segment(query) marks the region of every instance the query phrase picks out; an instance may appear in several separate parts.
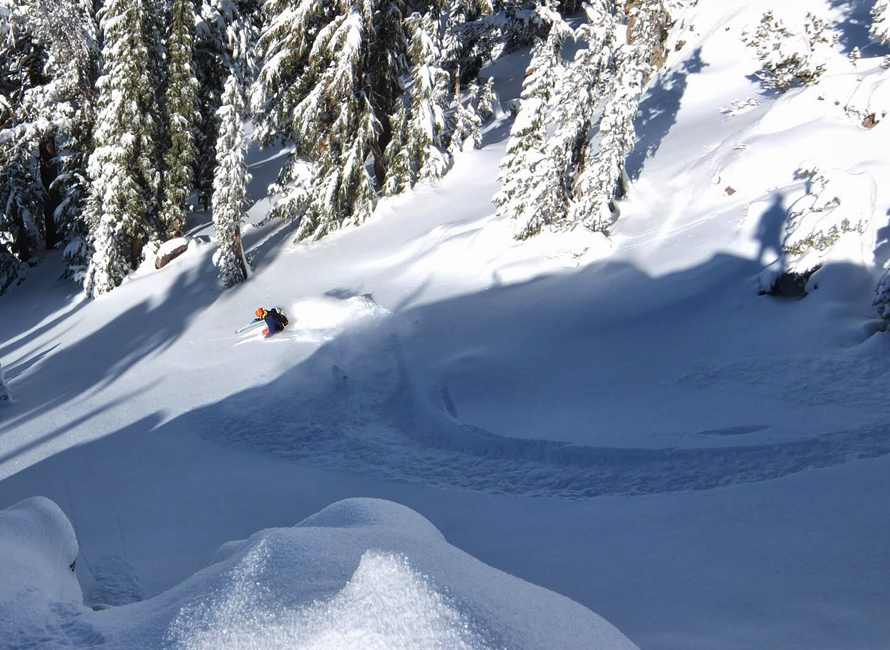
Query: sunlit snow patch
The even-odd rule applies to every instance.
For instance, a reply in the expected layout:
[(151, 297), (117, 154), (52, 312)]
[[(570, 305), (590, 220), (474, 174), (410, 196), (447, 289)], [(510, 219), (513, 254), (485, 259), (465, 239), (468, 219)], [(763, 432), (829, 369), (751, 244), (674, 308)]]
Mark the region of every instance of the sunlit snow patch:
[(370, 294), (358, 295), (347, 289), (334, 289), (323, 296), (305, 299), (291, 305), (286, 313), (291, 317), (292, 324), (302, 331), (311, 330), (325, 331), (334, 334), (354, 325), (388, 316), (390, 312), (376, 302)]
[(230, 593), (202, 610), (184, 612), (174, 624), (174, 647), (191, 650), (243, 649), (254, 648), (300, 650), (336, 650), (347, 647), (356, 650), (406, 650), (417, 649), (482, 650), (489, 647), (471, 628), (469, 620), (429, 584), (424, 576), (415, 571), (405, 557), (370, 551), (364, 554), (357, 570), (342, 590), (329, 600), (320, 600), (300, 609), (269, 606), (269, 597), (257, 579), (263, 557), (263, 546), (261, 542), (235, 571), (235, 583)]

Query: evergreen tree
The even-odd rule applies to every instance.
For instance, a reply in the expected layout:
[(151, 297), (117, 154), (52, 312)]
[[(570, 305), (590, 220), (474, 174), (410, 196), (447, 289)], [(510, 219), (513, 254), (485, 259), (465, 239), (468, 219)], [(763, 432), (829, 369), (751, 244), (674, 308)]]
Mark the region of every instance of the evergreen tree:
[(22, 108), (27, 91), (32, 87), (30, 69), (41, 64), (41, 58), (24, 9), (5, 0), (0, 0), (0, 130), (0, 227), (0, 294), (6, 291), (8, 287), (23, 280), (27, 273), (27, 262), (32, 259), (33, 251), (39, 244), (33, 221), (36, 213), (42, 212), (43, 196), (34, 192), (38, 185), (29, 150), (29, 128), (22, 121)]
[(244, 215), (243, 208), (246, 196), (247, 167), (244, 154), (245, 140), (242, 125), (243, 102), (238, 76), (233, 72), (226, 83), (222, 106), (219, 111), (220, 123), (220, 136), (217, 144), (218, 164), (214, 179), (213, 208), (213, 220), (218, 247), (212, 261), (219, 269), (220, 279), (226, 287), (245, 281), (249, 273), (241, 241), (241, 225)]
[(631, 8), (631, 18), (628, 28), (628, 43), (618, 51), (615, 57), (614, 70), (609, 80), (611, 87), (606, 90), (607, 100), (599, 124), (599, 141), (591, 140), (576, 185), (576, 201), (572, 211), (572, 220), (596, 231), (607, 231), (616, 217), (617, 209), (613, 200), (626, 192), (627, 180), (624, 168), (626, 157), (633, 148), (636, 137), (633, 121), (638, 109), (644, 86), (653, 73), (655, 62), (661, 59), (668, 30), (680, 5), (679, 0), (643, 0)]
[(0, 234), (0, 295), (12, 285), (20, 282), (27, 276), (27, 263), (31, 261), (39, 238), (37, 219), (42, 210), (44, 199), (41, 185), (35, 182), (34, 160), (27, 150), (12, 143), (0, 141)]
[(64, 247), (68, 276), (74, 276), (86, 266), (87, 256), (83, 245), (88, 231), (83, 215), (89, 183), (85, 172), (91, 145), (92, 127), (95, 119), (94, 86), (98, 72), (97, 24), (91, 0), (29, 0), (31, 4), (30, 15), (36, 26), (36, 31), (46, 39), (45, 83), (40, 89), (34, 112), (43, 128), (39, 130), (39, 140), (36, 144), (40, 179), (48, 198), (43, 208), (47, 248)]
[(494, 115), (496, 108), (499, 103), (493, 88), (494, 79), (490, 76), (476, 95), (476, 99), (475, 110), (480, 119), (484, 122)]
[[(764, 86), (784, 92), (796, 84), (813, 84), (825, 72), (826, 60), (838, 38), (827, 21), (810, 12), (803, 16), (790, 15), (791, 23), (787, 24), (770, 10), (764, 14), (756, 28), (743, 34), (743, 42), (755, 49), (763, 66), (758, 76)], [(880, 16), (877, 25), (880, 30)]]
[(473, 83), (469, 88), (469, 101), (465, 107), (461, 96), (459, 80), (455, 84), (455, 103), (456, 107), (453, 120), (454, 124), (448, 151), (449, 156), (453, 157), (462, 150), (467, 139), (472, 139), (474, 148), (479, 149), (482, 145), (481, 125), (482, 121), (476, 110), (477, 97), (479, 93), (479, 87)]
[[(2, 1), (0, 8), (0, 129), (7, 128), (2, 138), (7, 144), (3, 158), (14, 163), (10, 166), (0, 165), (0, 184), (6, 174), (12, 175), (4, 182), (8, 189), (25, 186), (30, 183), (42, 186), (42, 191), (27, 190), (33, 196), (24, 202), (31, 204), (34, 196), (38, 197), (39, 208), (28, 212), (34, 226), (27, 228), (31, 242), (17, 242), (8, 232), (6, 238), (19, 251), (24, 243), (35, 254), (45, 249), (60, 246), (71, 240), (81, 207), (83, 167), (92, 118), (91, 93), (96, 61), (95, 26), (90, 3), (84, 0), (28, 0), (12, 4)], [(29, 182), (23, 172), (33, 175)]]
[(157, 163), (155, 85), (152, 56), (155, 50), (151, 41), (152, 26), (144, 0), (108, 0), (98, 16), (104, 38), (102, 75), (98, 81), (98, 115), (95, 133), (95, 148), (89, 160), (88, 171), (94, 182), (87, 212), (94, 251), (84, 281), (87, 295), (101, 295), (119, 285), (130, 271), (135, 269), (142, 260), (143, 248), (150, 238), (160, 234), (154, 209), (159, 180)]
[(870, 28), (870, 32), (873, 37), (885, 44), (890, 43), (890, 0), (876, 0), (871, 10), (872, 23)]
[(407, 108), (398, 112), (400, 136), (392, 141), (386, 155), (396, 163), (390, 172), (384, 189), (390, 194), (403, 191), (421, 180), (433, 180), (443, 176), (451, 160), (445, 150), (446, 123), (445, 110), (451, 100), (449, 92), (450, 74), (438, 65), (442, 57), (441, 42), (438, 32), (439, 22), (431, 12), (422, 16), (416, 12), (405, 20), (409, 36), (408, 55), (412, 64), (410, 75), (410, 88)]
[(505, 157), (501, 164), (501, 172), (498, 179), (504, 185), (493, 199), (499, 215), (511, 216), (518, 221), (518, 237), (524, 238), (538, 233), (545, 226), (564, 219), (567, 206), (564, 186), (554, 159), (548, 152), (548, 131), (551, 103), (562, 66), (562, 44), (571, 31), (558, 14), (548, 5), (540, 9), (552, 26), (546, 41), (540, 40), (536, 43), (520, 96), (519, 111), (512, 127)]
[(198, 82), (197, 105), (200, 117), (195, 133), (196, 160), (194, 182), (199, 201), (208, 207), (213, 190), (213, 175), (217, 165), (215, 148), (219, 137), (219, 122), (218, 111), (221, 106), (225, 82), (231, 73), (235, 73), (242, 87), (246, 87), (252, 82), (255, 70), (253, 55), (259, 27), (260, 10), (257, 0), (242, 0), (236, 3), (225, 0), (201, 0), (194, 47), (195, 72)]
[(191, 0), (172, 0), (170, 7), (170, 22), (167, 43), (167, 80), (165, 98), (167, 147), (163, 156), (164, 166), (160, 216), (160, 220), (168, 238), (180, 236), (185, 222), (185, 202), (192, 189), (193, 168), (196, 154), (194, 130), (201, 115), (196, 111), (196, 97), (198, 81), (195, 75), (193, 47), (195, 17)]
[[(270, 20), (258, 40), (259, 55), (265, 61), (250, 96), (256, 115), (256, 138), (265, 146), (278, 137), (295, 144), (294, 154), (280, 177), (278, 187), (287, 193), (275, 210), (276, 215), (301, 219), (296, 236), (317, 238), (348, 224), (359, 224), (371, 215), (376, 202), (375, 182), (364, 166), (368, 157), (380, 158), (386, 143), (380, 140), (387, 130), (380, 117), (395, 99), (374, 93), (392, 86), (387, 81), (398, 77), (404, 59), (398, 41), (375, 45), (378, 32), (387, 30), (401, 14), (401, 2), (374, 0), (342, 0), (334, 3), (317, 0), (272, 0), (263, 6)], [(312, 166), (308, 188), (289, 188), (285, 184), (300, 175), (297, 170), (308, 160)], [(382, 168), (382, 162), (375, 161), (374, 168)]]

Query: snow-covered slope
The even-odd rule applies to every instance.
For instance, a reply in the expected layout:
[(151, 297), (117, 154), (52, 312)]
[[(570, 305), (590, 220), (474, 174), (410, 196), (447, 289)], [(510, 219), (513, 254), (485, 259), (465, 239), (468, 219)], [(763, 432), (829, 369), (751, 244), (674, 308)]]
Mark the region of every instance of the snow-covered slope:
[[(144, 647), (144, 639), (163, 639), (188, 647), (267, 645), (282, 639), (320, 648), (354, 632), (392, 647), (390, 631), (364, 626), (402, 606), (407, 630), (427, 632), (443, 647), (598, 647), (587, 638), (597, 630), (617, 634), (585, 607), (603, 616), (642, 648), (883, 648), (889, 635), (886, 540), (890, 532), (884, 496), (890, 493), (888, 341), (870, 303), (886, 254), (888, 123), (862, 126), (862, 115), (883, 111), (884, 50), (863, 36), (869, 3), (792, 2), (783, 10), (817, 9), (835, 17), (843, 36), (820, 84), (777, 95), (759, 87), (755, 54), (739, 40), (771, 3), (701, 1), (687, 16), (665, 67), (651, 82), (637, 124), (640, 144), (627, 163), (635, 184), (611, 236), (580, 231), (545, 235), (520, 245), (489, 203), (510, 125), (505, 116), (488, 127), (483, 150), (462, 153), (444, 181), (383, 202), (371, 222), (313, 244), (291, 244), (288, 225), (273, 224), (244, 232), (257, 269), (247, 284), (224, 291), (216, 281), (207, 215), (193, 214), (190, 251), (160, 271), (148, 265), (108, 296), (85, 302), (58, 275), (60, 261), (49, 255), (24, 284), (0, 298), (0, 359), (13, 400), (0, 403), (0, 508), (40, 494), (52, 499), (71, 521), (81, 550), (76, 572), (86, 603), (115, 606), (98, 612), (78, 608), (71, 616), (98, 629), (108, 647)], [(757, 295), (779, 264), (786, 220), (806, 199), (807, 181), (794, 172), (815, 163), (869, 227), (831, 250), (800, 301)], [(293, 326), (272, 341), (235, 333), (259, 306), (284, 306)], [(517, 95), (526, 53), (515, 53), (490, 66), (503, 102)], [(254, 153), (253, 219), (269, 209), (262, 191), (281, 161), (272, 153)], [(348, 497), (374, 497), (403, 504), (422, 516), (378, 500), (334, 505), (334, 522), (294, 524)], [(242, 608), (258, 575), (272, 600), (256, 610)], [(485, 567), (481, 562), (574, 599), (581, 607)], [(357, 503), (374, 521), (344, 527)], [(215, 622), (230, 616), (242, 623), (229, 639)], [(844, 54), (857, 44), (864, 55), (854, 64)], [(601, 647), (624, 647), (616, 634)], [(311, 570), (305, 584), (290, 572)]]

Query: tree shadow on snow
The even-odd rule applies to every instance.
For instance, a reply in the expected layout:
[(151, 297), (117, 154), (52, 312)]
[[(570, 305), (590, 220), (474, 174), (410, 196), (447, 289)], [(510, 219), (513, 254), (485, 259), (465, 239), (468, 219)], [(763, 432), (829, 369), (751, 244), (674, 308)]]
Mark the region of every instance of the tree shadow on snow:
[[(30, 363), (29, 371), (16, 379), (12, 392), (16, 402), (9, 416), (12, 425), (26, 426), (29, 419), (37, 414), (45, 415), (60, 406), (75, 400), (90, 400), (90, 395), (112, 384), (125, 373), (136, 367), (143, 359), (163, 351), (182, 336), (191, 321), (221, 295), (217, 278), (217, 269), (211, 264), (204, 265), (180, 274), (166, 291), (162, 300), (152, 296), (115, 316), (92, 334), (60, 350), (49, 351), (58, 343), (51, 343), (27, 359), (20, 359), (8, 364), (11, 371)], [(26, 450), (19, 449), (1, 460), (9, 460)], [(57, 428), (51, 437), (62, 436), (66, 427)], [(77, 310), (72, 310), (58, 320), (60, 324)], [(33, 400), (34, 395), (47, 397), (41, 401)]]
[[(842, 464), (852, 459), (890, 454), (889, 428), (881, 424), (769, 442), (769, 425), (760, 421), (711, 423), (687, 434), (703, 441), (687, 448), (631, 448), (592, 446), (558, 441), (549, 430), (537, 438), (511, 436), (509, 431), (492, 431), (461, 419), (463, 407), (443, 376), (461, 376), (464, 382), (496, 385), (498, 373), (552, 384), (566, 378), (547, 375), (546, 368), (495, 369), (501, 364), (524, 359), (542, 338), (558, 341), (586, 341), (592, 372), (571, 377), (572, 392), (590, 383), (588, 410), (611, 407), (596, 387), (599, 375), (626, 372), (625, 367), (597, 367), (598, 359), (617, 355), (616, 349), (649, 349), (653, 368), (671, 368), (677, 349), (706, 359), (707, 354), (694, 349), (756, 331), (761, 318), (784, 324), (770, 334), (786, 341), (791, 355), (800, 331), (821, 313), (818, 301), (787, 303), (756, 294), (751, 279), (763, 268), (757, 261), (721, 255), (701, 266), (655, 279), (624, 263), (595, 264), (572, 274), (551, 276), (399, 311), (369, 326), (344, 333), (266, 385), (251, 388), (188, 414), (188, 428), (209, 440), (296, 463), (315, 465), (381, 480), (504, 494), (580, 499), (596, 496), (670, 493), (766, 480), (812, 468)], [(823, 382), (804, 365), (787, 376), (801, 383), (798, 395), (824, 394), (827, 401), (843, 401), (843, 386)], [(724, 381), (727, 388), (746, 381), (731, 364), (725, 369), (701, 368), (701, 377), (688, 373), (674, 379), (675, 383), (707, 386)], [(705, 439), (724, 429), (740, 437), (755, 433), (767, 441), (714, 448)], [(481, 380), (474, 359), (487, 348), (478, 335), (506, 349)], [(830, 271), (857, 286), (870, 274), (857, 266), (837, 265)], [(781, 199), (769, 209), (763, 245), (773, 247)], [(440, 358), (426, 357), (428, 341), (445, 342)], [(711, 322), (709, 339), (697, 341), (694, 336), (704, 318)], [(557, 295), (574, 297), (548, 306), (546, 318), (541, 317), (540, 304)], [(604, 278), (612, 279), (633, 301), (614, 300), (614, 290)], [(557, 421), (565, 404), (538, 404)], [(664, 323), (658, 336), (664, 347), (652, 347), (652, 322)], [(747, 379), (760, 382), (759, 372), (776, 373), (774, 358)], [(257, 415), (277, 424), (273, 431), (257, 431)], [(890, 391), (890, 371), (867, 381), (884, 383)], [(588, 420), (592, 441), (602, 424)], [(459, 335), (465, 328), (476, 336)]]
[(863, 57), (881, 57), (890, 53), (890, 47), (872, 38), (869, 32), (872, 21), (870, 13), (874, 4), (874, 0), (830, 0), (831, 9), (840, 9), (843, 18), (831, 26), (838, 32), (840, 44), (844, 53), (849, 54), (854, 48), (858, 48)]
[(646, 160), (653, 157), (675, 123), (688, 83), (687, 79), (690, 74), (700, 73), (706, 65), (701, 59), (701, 49), (697, 48), (684, 62), (680, 69), (659, 76), (656, 81), (648, 90), (640, 105), (634, 122), (637, 133), (645, 134), (636, 144), (626, 161), (626, 170), (631, 179), (636, 180), (640, 176)]

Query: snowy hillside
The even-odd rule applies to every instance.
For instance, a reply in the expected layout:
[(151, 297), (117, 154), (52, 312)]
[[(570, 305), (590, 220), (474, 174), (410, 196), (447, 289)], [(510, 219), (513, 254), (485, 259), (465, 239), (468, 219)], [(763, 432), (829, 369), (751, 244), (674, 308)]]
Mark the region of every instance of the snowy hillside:
[[(840, 39), (825, 50), (819, 80), (781, 92), (764, 87), (756, 49), (743, 42), (775, 3), (699, 0), (672, 34), (667, 62), (647, 84), (635, 124), (638, 141), (626, 164), (632, 187), (609, 234), (576, 228), (515, 240), (516, 224), (492, 205), (512, 123), (507, 106), (520, 92), (529, 51), (512, 52), (487, 66), (502, 107), (484, 128), (482, 149), (461, 151), (443, 179), (382, 200), (370, 220), (315, 242), (293, 243), (295, 224), (276, 221), (245, 228), (242, 239), (255, 268), (247, 282), (226, 290), (219, 282), (211, 215), (195, 209), (186, 224), (187, 252), (158, 271), (150, 259), (115, 290), (89, 300), (60, 276), (61, 253), (47, 253), (25, 282), (0, 297), (0, 368), (11, 399), (0, 400), (0, 648), (547, 648), (879, 650), (890, 640), (887, 540), (890, 536), (889, 340), (873, 300), (887, 260), (890, 148), (887, 48), (869, 38), (870, 2), (794, 1), (781, 6), (786, 23), (810, 10), (829, 18)], [(273, 204), (265, 192), (284, 162), (280, 150), (250, 148), (249, 221), (259, 224)], [(267, 341), (255, 330), (237, 334), (260, 306), (284, 308), (291, 326)], [(796, 295), (763, 296), (784, 273)]]

